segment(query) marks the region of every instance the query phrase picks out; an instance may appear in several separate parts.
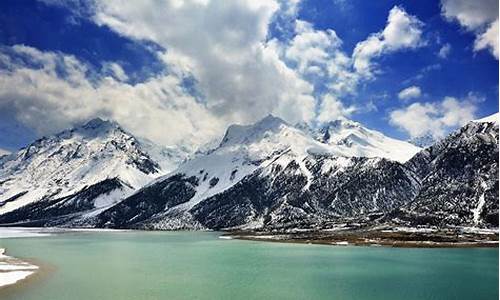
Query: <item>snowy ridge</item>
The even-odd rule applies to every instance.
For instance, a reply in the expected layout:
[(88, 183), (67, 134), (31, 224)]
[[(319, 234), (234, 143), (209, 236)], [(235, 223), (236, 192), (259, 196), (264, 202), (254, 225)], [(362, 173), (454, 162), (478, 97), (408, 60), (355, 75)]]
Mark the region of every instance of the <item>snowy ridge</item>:
[(407, 165), (420, 179), (420, 186), (418, 195), (409, 203), (396, 212), (393, 220), (400, 220), (406, 225), (432, 224), (437, 226), (450, 225), (456, 226), (493, 227), (498, 227), (498, 168), (499, 138), (498, 123), (493, 121), (497, 117), (493, 116), (469, 123), (452, 133), (447, 137), (422, 151), (410, 160)]
[(480, 119), (474, 120), (471, 122), (479, 122), (477, 123), (483, 122), (487, 122), (492, 123), (499, 124), (499, 114), (497, 111), (497, 113), (490, 115)]
[[(206, 155), (197, 157), (182, 164), (176, 171), (154, 182), (158, 182), (174, 174), (183, 174), (187, 177), (193, 176), (198, 178), (200, 184), (196, 189), (196, 194), (191, 200), (179, 207), (189, 209), (201, 201), (226, 190), (257, 169), (269, 170), (266, 166), (270, 164), (279, 165), (284, 169), (290, 162), (294, 161), (299, 165), (301, 174), (305, 175), (308, 180), (304, 190), (308, 189), (312, 179), (311, 172), (305, 163), (306, 159), (312, 155), (325, 155), (343, 158), (356, 157), (389, 157), (395, 160), (407, 160), (421, 149), (407, 143), (389, 138), (378, 132), (363, 128), (359, 123), (343, 121), (346, 126), (332, 133), (330, 142), (324, 143), (311, 137), (309, 133), (290, 125), (279, 118), (270, 115), (252, 125), (230, 125), (219, 146)], [(357, 134), (370, 142), (365, 142), (353, 137)], [(262, 176), (266, 175), (265, 170)]]
[(200, 156), (188, 161), (180, 166), (174, 173), (181, 173), (188, 177), (195, 176), (199, 181), (195, 195), (189, 202), (182, 205), (183, 209), (189, 209), (201, 201), (226, 190), (259, 168), (268, 164), (285, 152), (289, 152), (288, 158), (281, 164), (287, 165), (292, 158), (305, 158), (309, 152), (342, 154), (312, 139), (301, 131), (289, 125), (284, 121), (271, 115), (254, 124), (246, 126), (234, 125), (229, 127), (222, 141), (218, 147), (205, 156)]
[[(95, 185), (107, 179), (118, 178), (124, 184), (120, 197), (128, 196), (134, 190), (144, 185), (164, 172), (158, 163), (151, 158), (137, 139), (125, 131), (116, 123), (96, 118), (81, 126), (66, 130), (53, 136), (41, 138), (20, 151), (4, 157), (0, 160), (0, 214), (12, 211), (33, 202), (45, 199), (63, 198), (76, 193), (89, 186)], [(116, 202), (117, 192), (106, 199), (100, 198), (96, 203), (97, 207), (105, 206)], [(162, 164), (173, 168), (179, 158), (175, 157), (172, 161)], [(152, 144), (146, 147), (153, 148)]]
[[(106, 211), (96, 222), (105, 226), (124, 228), (131, 226), (159, 229), (210, 228), (210, 224), (201, 225), (191, 212), (199, 211), (198, 217), (206, 213), (203, 208), (209, 200), (212, 209), (217, 209), (217, 199), (228, 192), (236, 198), (245, 196), (241, 194), (234, 194), (234, 190), (246, 185), (248, 180), (262, 181), (280, 185), (285, 178), (290, 178), (290, 183), (297, 189), (295, 197), (310, 192), (317, 193), (323, 177), (335, 179), (338, 173), (346, 179), (338, 184), (348, 184), (351, 172), (365, 172), (370, 175), (378, 168), (392, 168), (389, 172), (400, 173), (396, 161), (409, 159), (419, 148), (409, 144), (389, 138), (375, 131), (366, 129), (358, 123), (347, 121), (331, 122), (327, 139), (320, 139), (321, 132), (306, 128), (293, 126), (279, 118), (269, 115), (255, 124), (229, 126), (222, 140), (218, 146), (181, 164), (175, 171), (156, 179), (116, 206)], [(380, 204), (376, 198), (365, 210), (375, 210), (392, 206), (398, 201), (392, 199), (394, 192), (385, 192), (385, 187), (380, 187)], [(264, 220), (263, 212), (250, 209), (242, 221), (246, 227), (261, 227)], [(307, 212), (289, 205), (285, 198), (280, 210), (278, 220), (291, 209), (297, 218)], [(305, 210), (311, 210), (315, 203), (306, 203)], [(233, 203), (230, 208), (237, 210), (238, 203)], [(338, 210), (342, 213), (347, 213), (348, 207)], [(308, 191), (315, 184), (314, 191)]]
[(365, 128), (360, 123), (348, 120), (338, 120), (327, 123), (316, 134), (316, 138), (329, 145), (337, 149), (346, 156), (353, 157), (380, 157), (404, 163), (421, 150), (421, 148), (407, 142), (388, 137), (377, 131)]

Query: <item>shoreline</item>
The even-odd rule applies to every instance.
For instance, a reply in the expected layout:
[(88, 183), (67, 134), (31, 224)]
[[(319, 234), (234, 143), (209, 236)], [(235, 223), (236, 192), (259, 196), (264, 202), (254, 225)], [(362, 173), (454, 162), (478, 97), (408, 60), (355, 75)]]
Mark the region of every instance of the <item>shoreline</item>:
[(15, 285), (25, 280), (39, 272), (40, 267), (39, 266), (12, 256), (7, 255), (5, 248), (0, 248), (0, 291), (8, 287)]
[[(357, 228), (342, 226), (330, 229), (312, 230), (268, 231), (250, 230), (207, 230), (211, 232), (221, 232), (220, 239), (234, 239), (254, 241), (305, 244), (315, 244), (337, 246), (393, 247), (402, 248), (499, 248), (499, 229), (485, 229), (464, 227), (456, 228), (441, 228), (441, 229), (425, 227), (420, 228), (384, 226)], [(185, 231), (183, 230), (155, 230), (133, 229), (89, 228), (32, 227), (1, 227), (0, 232), (0, 238), (16, 238), (41, 237), (67, 233), (88, 232), (126, 232)], [(5, 235), (5, 231), (15, 233)], [(4, 236), (2, 236), (2, 229), (8, 229), (3, 232)]]
[(27, 259), (23, 258), (22, 261), (38, 266), (38, 269), (32, 274), (12, 284), (0, 286), (0, 298), (10, 296), (22, 296), (23, 290), (33, 288), (37, 288), (38, 285), (45, 280), (50, 276), (56, 271), (56, 267), (36, 259), (31, 258)]
[(357, 230), (343, 229), (345, 230), (323, 231), (283, 232), (230, 231), (226, 231), (219, 237), (223, 239), (234, 239), (254, 241), (282, 243), (311, 244), (338, 246), (382, 247), (407, 248), (499, 248), (499, 242), (498, 231), (484, 232), (463, 232), (459, 234), (451, 230), (424, 230), (420, 231), (388, 230), (375, 229), (369, 230)]

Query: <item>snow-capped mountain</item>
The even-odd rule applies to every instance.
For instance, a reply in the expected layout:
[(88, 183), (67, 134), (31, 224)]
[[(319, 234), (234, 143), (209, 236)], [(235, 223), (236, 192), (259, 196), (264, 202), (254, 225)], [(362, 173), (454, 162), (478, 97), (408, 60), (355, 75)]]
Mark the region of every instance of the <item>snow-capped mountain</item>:
[[(166, 229), (193, 227), (225, 227), (263, 225), (262, 221), (272, 213), (271, 207), (259, 205), (267, 212), (259, 211), (254, 205), (245, 212), (240, 198), (246, 199), (245, 190), (251, 186), (263, 190), (257, 195), (250, 191), (254, 197), (272, 197), (255, 201), (266, 202), (270, 205), (281, 203), (279, 209), (286, 215), (286, 195), (274, 195), (288, 189), (298, 197), (321, 197), (325, 184), (336, 189), (326, 201), (315, 200), (325, 214), (351, 216), (361, 212), (377, 211), (396, 207), (399, 202), (397, 189), (402, 193), (413, 193), (412, 179), (407, 177), (397, 161), (407, 161), (421, 148), (383, 136), (381, 133), (364, 128), (358, 123), (346, 121), (330, 123), (326, 130), (331, 133), (328, 139), (316, 139), (311, 131), (295, 127), (276, 117), (269, 116), (252, 125), (233, 125), (229, 127), (219, 146), (207, 154), (187, 161), (172, 173), (156, 180), (129, 198), (99, 216), (98, 226), (126, 227), (131, 226)], [(398, 181), (401, 185), (390, 187), (391, 181), (361, 185), (342, 210), (338, 204), (333, 210), (324, 201), (335, 202), (342, 190), (336, 187), (350, 184), (350, 177), (365, 173), (367, 177), (384, 178), (384, 173), (406, 177)], [(231, 194), (231, 204), (224, 209), (221, 205), (225, 201), (217, 200), (227, 194)], [(205, 220), (205, 214), (224, 221), (215, 225), (212, 220)], [(314, 216), (312, 204), (305, 201), (303, 205), (309, 206), (307, 215)], [(371, 193), (367, 199), (359, 197), (362, 192)], [(226, 218), (236, 221), (227, 223)], [(215, 211), (206, 211), (209, 206)]]
[(407, 166), (418, 175), (420, 183), (419, 192), (411, 202), (394, 212), (393, 217), (398, 221), (407, 222), (411, 225), (420, 224), (445, 225), (459, 225), (487, 227), (498, 227), (498, 211), (499, 187), (498, 182), (499, 178), (498, 159), (499, 151), (498, 146), (499, 140), (498, 113), (491, 116), (471, 122), (441, 141), (424, 150), (408, 161)]
[[(92, 209), (103, 209), (119, 201), (155, 178), (171, 170), (182, 160), (180, 152), (169, 153), (167, 149), (161, 152), (159, 147), (151, 143), (145, 144), (121, 128), (117, 123), (96, 118), (81, 126), (66, 130), (56, 135), (42, 138), (15, 153), (0, 158), (0, 214), (5, 221), (7, 212), (16, 215), (15, 211), (22, 207), (29, 213), (22, 218), (35, 219), (32, 211), (36, 208), (41, 213), (45, 211), (42, 207), (50, 202), (52, 215), (47, 213), (46, 217)], [(156, 160), (147, 152), (151, 150), (155, 156)], [(55, 207), (62, 207), (58, 211)], [(16, 217), (8, 220), (17, 220)]]
[[(129, 176), (102, 177), (98, 184), (84, 186), (70, 193), (60, 192), (48, 201), (37, 201), (0, 216), (0, 223), (26, 221), (26, 216), (31, 216), (29, 225), (46, 226), (78, 226), (155, 229), (219, 229), (226, 228), (275, 230), (328, 228), (340, 223), (378, 224), (382, 222), (413, 225), (497, 227), (498, 207), (498, 116), (473, 121), (441, 141), (423, 150), (406, 142), (395, 140), (355, 122), (345, 120), (331, 122), (316, 130), (305, 125), (293, 126), (276, 117), (269, 116), (253, 125), (230, 125), (218, 146), (202, 151), (181, 163), (176, 169), (151, 181), (135, 192)], [(120, 167), (133, 166), (150, 179), (160, 173), (159, 164), (142, 150), (152, 145), (126, 139), (120, 145), (134, 145), (140, 155), (131, 155), (128, 146), (117, 147), (128, 151), (120, 152)], [(162, 156), (182, 160), (184, 151), (177, 150)], [(61, 155), (49, 156), (51, 152), (59, 152), (54, 148), (45, 155), (45, 160), (61, 161)], [(118, 201), (96, 200), (104, 194)], [(107, 142), (121, 140), (120, 133)], [(8, 159), (14, 162), (21, 153)], [(151, 161), (147, 163), (134, 163), (134, 161)], [(73, 215), (75, 211), (86, 213)]]
[(349, 120), (336, 120), (323, 125), (319, 130), (314, 131), (316, 139), (322, 142), (332, 146), (336, 149), (339, 149), (342, 153), (346, 153), (350, 156), (369, 157), (380, 157), (401, 162), (405, 162), (422, 149), (410, 143), (388, 137), (377, 131), (363, 127), (360, 123)]

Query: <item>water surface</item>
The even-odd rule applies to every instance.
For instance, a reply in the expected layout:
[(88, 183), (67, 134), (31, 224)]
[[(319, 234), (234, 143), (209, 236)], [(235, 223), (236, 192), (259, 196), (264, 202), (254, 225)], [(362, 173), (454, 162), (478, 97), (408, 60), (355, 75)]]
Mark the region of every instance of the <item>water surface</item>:
[(498, 249), (405, 249), (378, 247), (352, 247), (272, 243), (218, 239), (219, 233), (190, 232), (77, 232), (37, 238), (0, 239), (0, 247), (6, 247), (11, 255), (43, 261), (55, 267), (55, 271), (38, 280), (24, 284), (22, 288), (1, 296), (2, 300), (19, 299), (31, 300), (38, 299), (284, 299), (458, 299), (498, 299)]

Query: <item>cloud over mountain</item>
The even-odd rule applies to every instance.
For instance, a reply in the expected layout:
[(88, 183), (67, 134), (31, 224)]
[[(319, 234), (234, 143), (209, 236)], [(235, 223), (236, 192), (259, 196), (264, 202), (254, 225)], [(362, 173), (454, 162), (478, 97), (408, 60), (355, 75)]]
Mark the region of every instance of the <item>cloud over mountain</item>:
[(454, 97), (446, 97), (441, 101), (426, 103), (416, 102), (406, 107), (392, 111), (390, 114), (390, 122), (402, 130), (406, 131), (412, 138), (419, 137), (429, 134), (437, 139), (442, 138), (449, 129), (461, 126), (474, 119), (477, 109), (476, 100), (471, 93), (466, 99), (458, 99)]

